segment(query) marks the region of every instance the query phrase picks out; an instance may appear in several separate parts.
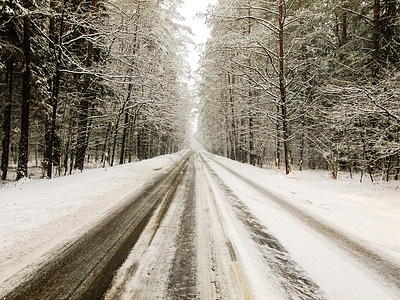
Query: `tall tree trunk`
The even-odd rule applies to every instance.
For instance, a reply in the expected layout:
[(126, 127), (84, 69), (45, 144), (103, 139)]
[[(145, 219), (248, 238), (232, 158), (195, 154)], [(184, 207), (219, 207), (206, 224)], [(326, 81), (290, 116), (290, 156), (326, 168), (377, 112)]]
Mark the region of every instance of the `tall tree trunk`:
[(372, 45), (372, 52), (375, 63), (376, 64), (378, 63), (379, 59), (379, 32), (380, 12), (380, 0), (374, 0), (373, 9), (373, 24)]
[(236, 160), (238, 159), (238, 152), (237, 133), (235, 117), (234, 100), (233, 96), (232, 85), (234, 84), (234, 80), (233, 75), (231, 79), (231, 76), (229, 72), (227, 75), (228, 84), (229, 88), (229, 101), (231, 112), (231, 126), (232, 130), (231, 143), (231, 152), (232, 156), (231, 159)]
[(2, 156), (1, 165), (2, 177), (1, 175), (2, 180), (5, 180), (7, 176), (9, 160), (10, 141), (11, 131), (11, 120), (12, 108), (13, 86), (13, 73), (14, 61), (12, 57), (7, 65), (6, 77), (6, 81), (8, 84), (8, 91), (5, 105), (4, 110), (3, 131), (2, 148)]
[[(55, 38), (55, 20), (54, 15), (51, 15), (50, 18), (49, 31), (50, 49), (52, 49), (54, 48)], [(56, 5), (56, 1), (55, 0), (51, 0), (50, 3), (50, 10), (53, 12), (55, 12)]]
[[(53, 155), (53, 147), (55, 139), (56, 133), (56, 123), (58, 104), (59, 93), (61, 77), (61, 66), (62, 50), (61, 52), (64, 21), (64, 11), (61, 17), (59, 37), (59, 45), (56, 58), (56, 65), (55, 74), (53, 80), (53, 85), (51, 95), (51, 99), (52, 111), (50, 127), (50, 134), (48, 146), (48, 154), (47, 175), (48, 179), (52, 177)], [(53, 16), (50, 20), (50, 37), (53, 43), (53, 48), (55, 51), (55, 37), (54, 30), (55, 24)], [(55, 10), (55, 3), (53, 0), (51, 3), (51, 8)]]
[(60, 72), (57, 68), (56, 73), (54, 80), (53, 93), (51, 103), (52, 101), (52, 113), (50, 127), (50, 135), (48, 149), (48, 157), (47, 172), (47, 176), (48, 178), (52, 178), (53, 155), (54, 150), (53, 147), (55, 138), (56, 124), (57, 111), (58, 103), (59, 85), (60, 79)]
[(108, 145), (110, 132), (111, 132), (112, 122), (109, 122), (107, 127), (106, 136), (104, 140), (104, 142), (102, 150), (102, 156), (101, 161), (103, 165), (107, 160), (107, 164), (108, 162), (108, 157), (109, 153), (106, 153), (106, 150)]
[(125, 116), (123, 132), (121, 145), (120, 162), (118, 163), (123, 164), (124, 164), (125, 155), (125, 151), (127, 135), (127, 131), (129, 124), (128, 125), (129, 119), (129, 113), (127, 109), (125, 112)]
[(345, 10), (342, 14), (342, 39), (341, 44), (344, 45), (347, 43), (347, 13)]
[[(302, 171), (303, 169), (304, 157), (305, 141), (305, 136), (304, 132), (302, 132), (301, 137), (300, 147), (299, 160), (299, 170)], [(302, 125), (304, 129), (304, 124), (302, 124)]]
[(138, 128), (138, 133), (136, 137), (136, 155), (137, 157), (140, 161), (143, 160), (143, 154), (142, 144), (143, 128)]
[(284, 71), (284, 41), (283, 37), (284, 29), (284, 0), (278, 0), (279, 8), (279, 25), (278, 27), (279, 31), (278, 36), (279, 34), (279, 79), (280, 99), (280, 103), (282, 122), (282, 128), (283, 140), (284, 152), (285, 166), (286, 174), (291, 173), (292, 169), (290, 163), (289, 144), (288, 146), (289, 140), (288, 125), (286, 101), (286, 85)]
[[(22, 72), (22, 94), (21, 117), (21, 128), (19, 147), (18, 163), (17, 172), (17, 180), (28, 176), (29, 133), (29, 124), (30, 102), (30, 85), (31, 69), (30, 71), (31, 57), (30, 43), (31, 33), (31, 23), (30, 19), (27, 14), (24, 18), (24, 37), (23, 42), (24, 64), (24, 68)], [(31, 6), (30, 0), (24, 2), (26, 8), (29, 10)]]
[[(253, 95), (251, 89), (249, 91), (249, 99), (248, 103), (249, 109), (248, 113), (249, 115), (248, 127), (249, 133), (249, 163), (252, 165), (256, 165), (256, 158), (254, 152), (254, 133), (253, 129), (254, 125), (253, 108), (253, 103), (252, 99)], [(251, 10), (250, 1), (248, 1), (248, 17), (247, 21), (248, 21), (247, 35), (250, 36), (252, 27), (251, 18)], [(251, 54), (248, 59), (248, 65), (250, 66), (252, 65), (251, 56)]]
[(131, 121), (130, 122), (130, 126), (129, 133), (131, 137), (130, 138), (130, 149), (128, 159), (129, 163), (132, 162), (132, 155), (133, 155), (137, 156), (137, 144), (136, 139), (137, 141), (137, 135), (134, 134), (136, 129), (136, 126), (137, 118), (139, 114), (141, 108), (140, 104), (135, 110)]
[(256, 156), (254, 153), (254, 128), (253, 130), (254, 124), (254, 120), (252, 115), (250, 115), (249, 120), (249, 142), (250, 160), (250, 164), (255, 166), (256, 164)]
[(129, 123), (127, 143), (126, 150), (127, 155), (128, 163), (131, 163), (132, 161), (133, 148), (134, 132), (134, 127), (133, 122), (134, 118), (131, 114), (129, 121), (127, 122)]
[[(122, 107), (119, 113), (118, 113), (115, 130), (113, 140), (113, 146), (112, 153), (111, 157), (110, 166), (113, 166), (115, 157), (116, 148), (118, 136), (119, 128), (119, 124), (121, 117), (125, 110), (126, 105), (129, 98), (127, 98), (127, 100), (124, 102)], [(128, 87), (129, 93), (128, 92), (130, 98), (130, 89)], [(130, 85), (131, 87), (131, 84)]]
[(74, 122), (72, 119), (69, 124), (68, 135), (67, 144), (66, 142), (65, 150), (65, 154), (63, 166), (64, 166), (64, 176), (67, 174), (68, 170), (68, 161), (70, 155), (71, 162), (72, 160), (72, 153), (70, 154), (70, 146), (72, 143), (72, 136), (73, 132)]
[(335, 13), (335, 27), (334, 31), (337, 38), (339, 47), (341, 47), (342, 46), (341, 37), (339, 34), (339, 22), (337, 13), (335, 11), (334, 15)]
[[(302, 171), (303, 169), (304, 159), (306, 131), (306, 117), (305, 119), (306, 109), (310, 92), (309, 83), (309, 68), (307, 62), (307, 57), (308, 57), (306, 44), (304, 41), (301, 46), (301, 58), (306, 68), (302, 72), (302, 77), (304, 86), (301, 92), (301, 98), (303, 102), (299, 105), (301, 105), (301, 113), (300, 117), (301, 131), (300, 143), (299, 156), (299, 170)], [(302, 1), (298, 0), (299, 9), (302, 9)], [(305, 40), (305, 32), (302, 28), (301, 33), (304, 40)], [(304, 26), (304, 20), (300, 18), (300, 26)]]
[(145, 150), (145, 156), (144, 154), (145, 159), (149, 159), (151, 154), (152, 142), (151, 138), (152, 136), (151, 130), (146, 130), (146, 134), (145, 137), (146, 141)]
[(127, 157), (128, 163), (131, 163), (132, 161), (132, 156), (134, 148), (133, 146), (134, 136), (134, 129), (135, 125), (134, 123), (136, 118), (135, 114), (135, 110), (132, 110), (132, 112), (129, 116), (128, 124), (128, 129), (126, 145), (126, 151), (125, 149), (126, 154), (125, 156)]
[(232, 159), (232, 136), (232, 130), (230, 126), (229, 117), (227, 109), (225, 105), (224, 106), (224, 119), (225, 123), (224, 124), (226, 135), (226, 141), (225, 150), (226, 154), (225, 156), (231, 159)]
[[(80, 100), (79, 110), (78, 129), (79, 131), (77, 141), (76, 152), (75, 169), (83, 170), (84, 166), (84, 161), (86, 153), (88, 142), (88, 131), (89, 103), (89, 99), (93, 96), (89, 89), (91, 81), (90, 75), (86, 75), (83, 86), (83, 94)], [(92, 66), (93, 46), (93, 42), (89, 41), (87, 50), (87, 54), (86, 65), (88, 68)], [(94, 17), (96, 9), (97, 0), (91, 0), (91, 12)], [(94, 28), (91, 28), (89, 34), (89, 35), (93, 35), (95, 33)]]
[(400, 9), (398, 1), (394, 0), (384, 0), (381, 6), (380, 23), (379, 33), (382, 41), (385, 41), (385, 45), (381, 45), (380, 53), (381, 59), (384, 59), (385, 61), (389, 61), (394, 65), (398, 65), (400, 58), (399, 44), (400, 40), (400, 29), (399, 25)]
[(78, 117), (78, 135), (76, 147), (75, 164), (75, 169), (83, 170), (84, 166), (84, 160), (86, 152), (86, 143), (88, 131), (88, 125), (89, 105), (89, 101), (85, 93), (80, 101)]
[(124, 162), (125, 152), (125, 148), (127, 132), (128, 127), (129, 115), (127, 108), (126, 110), (126, 106), (130, 100), (132, 88), (132, 84), (130, 83), (128, 86), (128, 92), (126, 100), (123, 109), (125, 110), (121, 113), (125, 112), (124, 124), (123, 131), (121, 146), (120, 160), (120, 164), (123, 164)]
[(251, 91), (249, 91), (249, 96), (248, 107), (249, 105), (248, 111), (249, 117), (248, 124), (248, 128), (249, 134), (248, 132), (249, 146), (249, 162), (250, 164), (255, 166), (256, 164), (256, 156), (254, 152), (254, 122), (253, 103), (253, 98), (252, 100), (253, 95)]
[(331, 156), (332, 156), (330, 164), (331, 170), (331, 178), (335, 180), (338, 178), (339, 160), (339, 151), (337, 143), (336, 145), (334, 145), (332, 150), (331, 152)]
[(279, 119), (280, 111), (280, 106), (278, 103), (276, 106), (276, 112), (278, 119), (277, 117), (276, 126), (276, 163), (275, 161), (277, 170), (280, 168), (281, 158), (281, 140), (280, 142), (281, 137), (280, 118)]

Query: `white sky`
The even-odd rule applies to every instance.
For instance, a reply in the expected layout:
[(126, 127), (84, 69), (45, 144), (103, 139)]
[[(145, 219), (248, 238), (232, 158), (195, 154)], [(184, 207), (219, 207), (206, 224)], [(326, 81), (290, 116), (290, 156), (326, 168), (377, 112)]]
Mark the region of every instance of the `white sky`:
[[(195, 45), (188, 45), (189, 52), (187, 55), (188, 62), (191, 70), (192, 78), (190, 81), (189, 86), (194, 89), (194, 81), (195, 73), (199, 66), (200, 52), (202, 48), (201, 46), (206, 42), (210, 34), (210, 30), (205, 23), (205, 19), (200, 17), (196, 17), (196, 14), (199, 13), (206, 12), (208, 6), (216, 4), (218, 0), (185, 0), (182, 6), (179, 10), (181, 14), (185, 19), (182, 23), (187, 26), (190, 27), (193, 34), (191, 37)], [(193, 134), (197, 130), (198, 116), (194, 110), (191, 129)], [(196, 93), (192, 90), (194, 98)]]
[(204, 18), (195, 17), (198, 12), (206, 12), (208, 5), (214, 5), (218, 0), (184, 0), (184, 3), (179, 11), (186, 20), (182, 23), (191, 28), (193, 34), (192, 38), (196, 45), (189, 46), (188, 61), (191, 68), (192, 72), (196, 70), (198, 66), (201, 44), (205, 43), (210, 33), (209, 29), (205, 23)]

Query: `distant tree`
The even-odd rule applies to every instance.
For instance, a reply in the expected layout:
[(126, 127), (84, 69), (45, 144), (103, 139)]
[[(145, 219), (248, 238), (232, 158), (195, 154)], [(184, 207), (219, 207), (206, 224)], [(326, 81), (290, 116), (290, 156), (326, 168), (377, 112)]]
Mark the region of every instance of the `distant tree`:
[[(18, 179), (28, 175), (28, 161), (31, 175), (37, 176), (41, 167), (42, 176), (49, 178), (58, 175), (71, 173), (75, 169), (82, 170), (88, 162), (104, 163), (105, 158), (122, 163), (138, 158), (143, 159), (183, 148), (190, 109), (186, 94), (187, 67), (182, 61), (186, 40), (185, 29), (175, 21), (180, 18), (176, 8), (181, 4), (178, 0), (155, 1), (139, 0), (126, 0), (111, 4), (101, 1), (35, 1), (34, 6), (27, 2), (22, 6), (16, 1), (7, 1), (1, 7), (0, 67), (2, 72), (1, 83), (8, 88), (1, 91), (0, 105), (4, 116), (2, 120), (2, 177), (6, 178), (9, 168), (10, 144), (21, 132)], [(22, 114), (16, 114), (12, 121), (21, 123), (14, 130), (11, 121), (11, 107)], [(22, 101), (22, 111), (14, 103)], [(20, 97), (20, 89), (24, 96)]]
[(3, 92), (4, 100), (3, 125), (2, 151), (1, 168), (1, 177), (4, 181), (7, 177), (10, 152), (11, 128), (11, 124), (13, 100), (14, 70), (15, 61), (20, 55), (20, 42), (18, 38), (17, 18), (19, 13), (19, 10), (15, 3), (10, 1), (1, 6), (0, 11), (0, 47), (1, 61), (5, 63), (0, 63), (0, 70), (5, 74), (4, 78), (5, 85), (6, 87)]
[(202, 101), (200, 120), (202, 135), (210, 150), (240, 161), (254, 162), (250, 155), (255, 152), (259, 162), (266, 162), (270, 165), (283, 154), (286, 173), (297, 164), (299, 168), (328, 168), (335, 180), (338, 176), (338, 170), (346, 168), (352, 173), (356, 171), (369, 173), (371, 180), (380, 172), (382, 178), (398, 178), (399, 171), (398, 130), (397, 120), (399, 107), (395, 100), (398, 90), (394, 83), (398, 81), (399, 1), (349, 1), (345, 0), (320, 2), (304, 0), (292, 1), (252, 1), (236, 0), (232, 1), (219, 1), (209, 13), (211, 36), (207, 44), (203, 60), (200, 87)]
[(23, 18), (24, 22), (23, 29), (24, 34), (23, 43), (23, 49), (24, 59), (23, 63), (24, 67), (22, 73), (23, 78), (22, 87), (21, 121), (21, 129), (19, 147), (18, 163), (17, 176), (17, 180), (28, 176), (29, 145), (29, 118), (31, 95), (30, 93), (31, 87), (31, 22), (29, 13), (33, 6), (30, 0), (25, 0), (24, 2), (25, 14)]

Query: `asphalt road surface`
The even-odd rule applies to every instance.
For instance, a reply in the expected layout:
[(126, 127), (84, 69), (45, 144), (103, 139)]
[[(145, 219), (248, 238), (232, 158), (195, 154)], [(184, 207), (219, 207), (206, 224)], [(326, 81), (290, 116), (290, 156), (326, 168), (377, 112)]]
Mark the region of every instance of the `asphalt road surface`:
[[(334, 252), (346, 257), (346, 261), (361, 274), (369, 274), (365, 280), (374, 282), (370, 295), (379, 295), (380, 299), (396, 299), (400, 294), (400, 267), (337, 230), (304, 212), (260, 186), (255, 185), (246, 176), (234, 172), (204, 152), (190, 152), (178, 164), (149, 183), (134, 197), (118, 207), (77, 240), (62, 246), (45, 262), (2, 299), (229, 299), (328, 299), (335, 298), (320, 285), (319, 278), (311, 274), (295, 259), (276, 233), (269, 229), (246, 204), (244, 196), (235, 191), (235, 181), (240, 183), (248, 193), (258, 193), (263, 202), (269, 203), (299, 224), (305, 227), (312, 237), (325, 240), (328, 248), (338, 248)], [(235, 180), (226, 180), (227, 176)]]

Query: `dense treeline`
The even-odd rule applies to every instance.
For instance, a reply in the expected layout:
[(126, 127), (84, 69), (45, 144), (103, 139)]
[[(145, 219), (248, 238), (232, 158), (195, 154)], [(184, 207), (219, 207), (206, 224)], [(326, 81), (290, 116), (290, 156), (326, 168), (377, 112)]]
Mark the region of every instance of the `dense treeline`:
[(167, 0), (157, 1), (135, 0), (106, 1), (100, 0), (38, 0), (0, 0), (0, 112), (2, 148), (1, 170), (2, 178), (24, 178), (38, 169), (44, 178), (71, 173), (75, 169), (82, 170), (86, 164), (95, 162), (99, 165), (130, 162), (135, 159), (143, 159), (176, 151), (183, 146), (190, 108), (185, 84), (186, 68), (182, 63), (185, 40), (184, 31), (174, 20), (180, 19), (177, 10), (178, 0)]
[(370, 176), (372, 181), (377, 175), (386, 180), (398, 179), (400, 170), (400, 135), (400, 0), (319, 0), (221, 0), (207, 13), (212, 32), (202, 59), (200, 90), (201, 101), (200, 116), (200, 136), (210, 151), (244, 162), (261, 165), (275, 165), (277, 161), (284, 166), (287, 174), (294, 168), (330, 169), (333, 178), (337, 178), (338, 169), (346, 170)]

